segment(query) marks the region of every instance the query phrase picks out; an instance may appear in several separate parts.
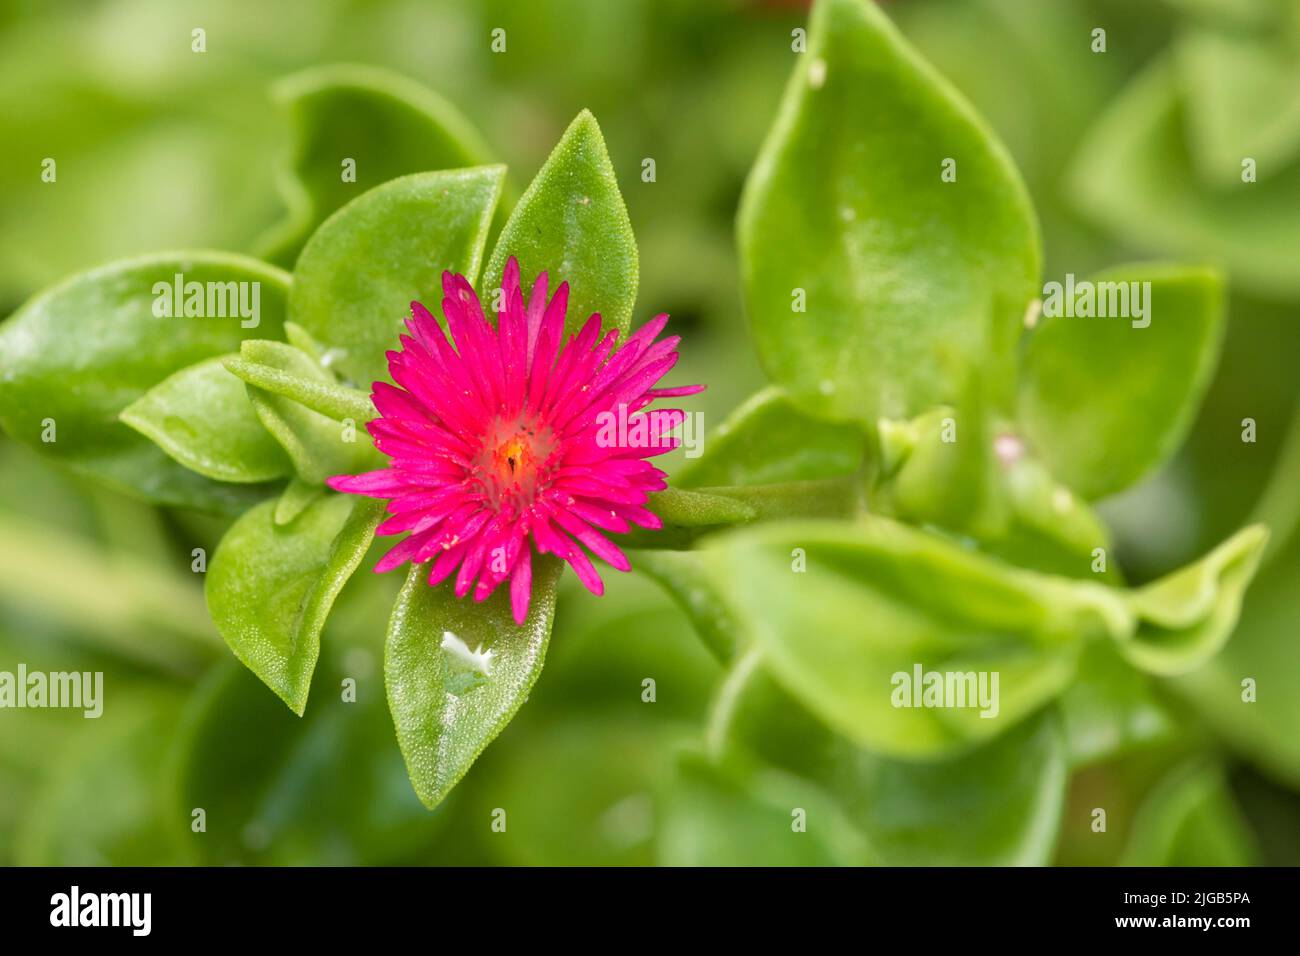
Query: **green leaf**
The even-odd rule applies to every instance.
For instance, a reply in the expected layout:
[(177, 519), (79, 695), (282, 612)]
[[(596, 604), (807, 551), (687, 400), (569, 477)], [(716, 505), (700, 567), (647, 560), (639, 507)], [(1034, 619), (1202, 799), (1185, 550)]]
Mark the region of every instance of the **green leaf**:
[(1300, 587), (1300, 539), (1293, 539), (1291, 546), (1263, 569), (1241, 611), (1241, 620), (1224, 649), (1198, 669), (1165, 682), (1188, 706), (1195, 710), (1232, 749), (1292, 789), (1300, 789), (1300, 696), (1294, 689), (1300, 681), (1300, 657), (1295, 651), (1296, 590)]
[[(603, 598), (594, 600), (574, 575), (561, 578), (557, 603), (557, 619), (546, 664), (546, 678), (531, 691), (530, 702), (558, 719), (573, 717), (576, 708), (593, 720), (616, 716), (691, 726), (693, 738), (708, 708), (721, 668), (695, 635), (691, 623), (655, 583), (638, 574), (610, 575)], [(662, 691), (651, 708), (642, 700), (643, 682), (651, 674)], [(634, 565), (642, 553), (631, 555)]]
[[(370, 651), (356, 646), (340, 655), (334, 645), (322, 655), (311, 712), (300, 718), (288, 712), (249, 672), (234, 661), (215, 669), (190, 698), (175, 735), (172, 757), (165, 768), (169, 801), (165, 815), (191, 862), (212, 866), (247, 865), (357, 865), (430, 862), (428, 851), (447, 816), (429, 814), (410, 791), (385, 704), (379, 669)], [(191, 828), (194, 808), (204, 808), (206, 829), (196, 834)], [(344, 677), (354, 681), (353, 694), (346, 697), (341, 690)]]
[(1242, 158), (1255, 159), (1260, 180), (1275, 176), (1300, 154), (1300, 59), (1296, 55), (1293, 39), (1277, 33), (1262, 37), (1192, 27), (1181, 34), (1176, 47), (1175, 65), (1181, 85), (1187, 92), (1189, 130), (1194, 140), (1190, 155), (1206, 182), (1229, 188), (1241, 182)]
[[(69, 466), (154, 503), (237, 513), (269, 492), (265, 487), (215, 482), (188, 469), (117, 418), (122, 411), (167, 377), (203, 360), (237, 350), (244, 337), (278, 335), (283, 321), (289, 276), (250, 258), (217, 252), (180, 252), (123, 260), (72, 277), (33, 298), (0, 327), (0, 422), (11, 436)], [(212, 291), (212, 311), (228, 311), (232, 315), (154, 315), (174, 305), (170, 291), (178, 274), (185, 283), (204, 283), (203, 311), (208, 312), (207, 291)], [(256, 321), (221, 303), (230, 282), (242, 283), (250, 313), (254, 288), (258, 307)], [(55, 441), (45, 441), (48, 421), (53, 423)]]
[(1063, 695), (1060, 708), (1063, 715), (1072, 768), (1087, 766), (1170, 742), (1177, 738), (1180, 728), (1168, 708), (1156, 695), (1151, 678), (1131, 666), (1108, 639), (1088, 641), (1080, 655), (1076, 679)]
[[(819, 0), (812, 13), (807, 52), (800, 55), (780, 112), (746, 184), (737, 226), (746, 304), (761, 359), (770, 376), (810, 413), (874, 423), (878, 417), (905, 418), (954, 398), (949, 384), (954, 363), (980, 364), (994, 383), (1011, 383), (1015, 343), (1039, 276), (1039, 238), (1033, 211), (1024, 186), (1004, 149), (956, 91), (910, 48), (876, 5), (865, 0)], [(942, 179), (944, 160), (955, 160), (956, 181)]]
[[(306, 407), (294, 398), (247, 384), (248, 399), (262, 425), (286, 451), (299, 478), (320, 486), (330, 476), (361, 472), (376, 463), (378, 456), (364, 431), (358, 439), (358, 422), (352, 418), (340, 422)], [(338, 392), (332, 376), (306, 353), (290, 345), (268, 341), (246, 342), (241, 354), (242, 359), (254, 362), (257, 370), (275, 369), (295, 381), (305, 383), (309, 395), (349, 395), (353, 390)], [(375, 414), (368, 401), (363, 406), (358, 397), (357, 406), (369, 408), (367, 419)]]
[(1141, 623), (1131, 639), (1122, 639), (1117, 646), (1133, 665), (1152, 674), (1170, 676), (1190, 672), (1220, 651), (1236, 626), (1245, 590), (1251, 582), (1268, 539), (1268, 530), (1258, 524), (1244, 528), (1197, 562), (1126, 594), (1126, 602)]
[[(281, 190), (289, 209), (287, 216), (258, 241), (267, 258), (289, 265), (309, 235), (332, 213), (369, 188), (410, 173), (489, 164), (490, 152), (475, 129), (452, 105), (426, 87), (396, 73), (371, 67), (343, 64), (310, 69), (281, 79), (272, 89), (272, 97), (291, 123), (293, 145), (288, 170), (281, 176)], [(344, 181), (344, 162), (351, 160), (356, 179)]]
[(688, 459), (672, 479), (678, 488), (779, 483), (823, 478), (855, 472), (862, 460), (865, 441), (861, 430), (850, 425), (823, 422), (802, 412), (778, 387), (768, 387), (753, 396), (727, 418), (709, 437), (699, 458)]
[(1166, 56), (1141, 73), (1098, 120), (1077, 151), (1065, 188), (1080, 212), (1134, 244), (1224, 264), (1236, 288), (1247, 288), (1271, 296), (1293, 297), (1300, 289), (1300, 270), (1295, 269), (1293, 250), (1300, 244), (1300, 176), (1296, 176), (1297, 160), (1251, 184), (1238, 179), (1231, 189), (1208, 189), (1200, 182), (1188, 151), (1185, 112), (1171, 59)]
[(305, 331), (327, 347), (341, 350), (334, 366), (354, 384), (387, 379), (386, 351), (397, 347), (412, 300), (423, 300), (435, 310), (442, 297), (441, 272), (463, 273), (471, 282), (477, 276), (483, 249), (505, 175), (502, 165), (409, 175), (373, 188), (334, 213), (311, 237), (298, 260), (289, 299), (289, 316)]
[[(864, 838), (846, 821), (833, 800), (808, 781), (733, 755), (715, 762), (698, 754), (683, 753), (665, 794), (658, 843), (658, 863), (669, 866), (861, 866), (875, 860)], [(800, 811), (805, 830), (798, 830)]]
[[(938, 537), (879, 517), (854, 522), (780, 522), (729, 533), (708, 547), (707, 571), (777, 681), (832, 728), (862, 746), (895, 756), (936, 755), (999, 734), (1055, 697), (1070, 683), (1082, 639), (1129, 631), (1133, 621), (1117, 595), (1097, 583), (1068, 581), (1016, 569)], [(929, 672), (983, 675), (987, 700), (949, 708), (913, 707)]]
[(286, 476), (292, 471), (291, 463), (273, 437), (265, 430), (248, 399), (244, 384), (224, 367), (222, 356), (203, 361), (171, 375), (119, 413), (121, 420), (159, 445), (168, 455), (189, 469), (216, 480), (235, 482), (262, 482)]
[(664, 523), (661, 529), (634, 529), (625, 539), (631, 547), (686, 547), (696, 538), (711, 531), (748, 522), (757, 517), (757, 511), (752, 505), (736, 497), (715, 493), (714, 488), (707, 491), (669, 488), (649, 495), (647, 505)]
[[(1123, 580), (1117, 561), (1105, 560), (1104, 570), (1098, 571), (1097, 548), (1111, 555), (1111, 534), (1098, 516), (1086, 502), (1053, 479), (1040, 462), (1025, 456), (1004, 464), (1000, 476), (1002, 492), (1010, 510), (1010, 521), (1003, 534), (986, 542), (986, 549), (1009, 563), (1052, 574), (1097, 580), (1119, 586)], [(1008, 439), (1017, 440), (1009, 432)]]
[(378, 416), (368, 393), (319, 379), (313, 375), (298, 375), (283, 369), (242, 358), (228, 358), (224, 364), (230, 372), (248, 384), (268, 393), (286, 397), (306, 408), (339, 422), (350, 419), (358, 423), (366, 422)]
[(604, 329), (616, 328), (625, 334), (630, 324), (638, 285), (639, 266), (636, 243), (605, 143), (593, 114), (585, 110), (575, 118), (514, 209), (498, 239), (479, 286), (483, 302), (491, 301), (491, 291), (498, 286), (508, 257), (517, 257), (525, 284), (543, 270), (549, 274), (552, 289), (567, 280), (570, 290), (565, 331), (577, 332), (592, 313), (600, 313)]
[(466, 773), (479, 755), (512, 719), (540, 674), (551, 629), (560, 563), (544, 557), (534, 564), (530, 610), (522, 627), (513, 622), (508, 591), (504, 586), (483, 602), (455, 598), (451, 580), (431, 589), (427, 584), (428, 566), (413, 566), (392, 612), (385, 649), (385, 675), (389, 704), (412, 784), (421, 801), (430, 809), (437, 805)]
[(1198, 761), (1177, 768), (1155, 787), (1135, 816), (1129, 840), (1119, 865), (1157, 867), (1251, 866), (1258, 862), (1259, 851), (1248, 825), (1231, 794), (1222, 768), (1210, 763)]
[(358, 442), (356, 424), (341, 425), (286, 398), (247, 386), (249, 400), (261, 422), (287, 452), (297, 476), (307, 482), (320, 486), (331, 476), (356, 473), (366, 470), (367, 464), (375, 458), (373, 447), (364, 434)]
[(276, 525), (288, 524), (318, 498), (328, 492), (320, 485), (305, 481), (295, 476), (289, 483), (276, 503), (274, 519)]
[(729, 754), (742, 750), (820, 786), (873, 847), (881, 864), (899, 866), (1046, 865), (1052, 856), (1065, 797), (1068, 769), (1065, 740), (1057, 715), (1050, 710), (1029, 718), (994, 740), (947, 760), (931, 762), (892, 759), (860, 748), (830, 730), (779, 688), (756, 659), (739, 662), (728, 679), (709, 731), (714, 747)]
[(284, 328), (286, 338), (289, 344), (307, 354), (318, 365), (322, 368), (326, 368), (333, 357), (328, 350), (297, 323), (286, 321)]
[(911, 436), (910, 449), (896, 472), (884, 486), (872, 504), (891, 515), (916, 524), (931, 524), (981, 537), (1001, 537), (1008, 523), (1008, 510), (998, 483), (999, 477), (987, 420), (978, 404), (959, 411), (946, 406), (934, 409), (906, 424)]
[(743, 639), (739, 623), (707, 573), (707, 557), (698, 551), (659, 551), (641, 550), (631, 559), (633, 567), (656, 581), (688, 616), (697, 634), (712, 654), (723, 664), (731, 661)]
[(1141, 289), (1147, 312), (1142, 318), (1072, 317), (1062, 314), (1046, 319), (1029, 340), (1021, 379), (1020, 418), (1031, 446), (1056, 477), (1090, 500), (1120, 491), (1163, 463), (1178, 448), (1190, 427), (1216, 365), (1223, 333), (1223, 293), (1221, 277), (1211, 269), (1170, 266), (1129, 266), (1110, 270), (1092, 279), (1099, 302), (1104, 292), (1101, 283), (1119, 283), (1113, 289)]
[[(616, 575), (607, 580), (606, 596), (596, 601), (570, 574), (560, 579), (555, 625), (546, 657), (545, 676), (530, 690), (526, 707), (484, 754), (442, 807), (455, 814), (458, 829), (480, 848), (479, 862), (509, 865), (651, 864), (659, 813), (655, 797), (683, 744), (694, 740), (721, 670), (691, 632), (690, 625), (653, 584), (637, 575)], [(479, 841), (476, 820), (487, 819), (498, 806), (509, 813), (509, 839)], [(643, 699), (647, 675), (658, 684), (657, 700), (650, 706)], [(439, 846), (438, 862), (448, 862), (449, 851)]]
[(269, 500), (250, 510), (230, 527), (211, 559), (205, 587), (209, 610), (223, 638), (238, 658), (300, 716), (304, 710), (320, 648), (320, 632), (337, 595), (364, 557), (383, 514), (382, 502), (330, 494), (316, 501), (290, 522), (279, 526), (274, 519), (277, 503)]
[[(515, 866), (583, 866), (654, 865), (655, 792), (672, 768), (678, 750), (696, 731), (692, 724), (631, 718), (611, 712), (582, 713), (568, 701), (567, 715), (548, 720), (524, 719), (485, 756), (475, 774), (475, 787), (468, 793), (458, 791), (456, 807), (469, 818), (491, 819), (492, 810), (500, 806), (507, 811), (510, 839), (492, 846), (503, 864)], [(553, 661), (548, 663), (546, 686), (551, 684)]]
[(918, 524), (931, 525), (978, 540), (982, 550), (1024, 568), (1054, 574), (1120, 583), (1119, 567), (1111, 560), (1099, 572), (1095, 550), (1109, 550), (1110, 534), (1086, 503), (1052, 479), (1040, 463), (1027, 455), (1023, 440), (1008, 426), (992, 427), (973, 402), (962, 413), (943, 406), (904, 423), (882, 419), (879, 425), (881, 476), (871, 493), (869, 510)]
[(848, 476), (817, 481), (792, 482), (769, 485), (693, 489), (670, 488), (649, 494), (647, 505), (664, 523), (661, 529), (634, 528), (624, 540), (629, 547), (678, 549), (688, 547), (699, 538), (712, 532), (758, 520), (794, 517), (847, 517), (855, 514), (861, 503), (859, 486), (855, 478)]
[(861, 817), (864, 831), (888, 865), (1045, 865), (1050, 863), (1065, 797), (1068, 769), (1065, 741), (1057, 718), (1051, 711), (1021, 723), (1000, 737), (952, 760), (933, 764), (865, 757), (856, 763), (851, 785), (853, 797), (847, 800), (853, 818)]

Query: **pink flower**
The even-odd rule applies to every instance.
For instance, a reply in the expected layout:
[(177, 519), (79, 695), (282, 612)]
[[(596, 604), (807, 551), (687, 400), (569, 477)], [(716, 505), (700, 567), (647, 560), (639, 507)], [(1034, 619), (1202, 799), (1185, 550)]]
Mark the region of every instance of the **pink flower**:
[(657, 315), (616, 350), (617, 329), (601, 335), (601, 316), (593, 314), (578, 334), (562, 342), (569, 286), (563, 282), (548, 301), (548, 275), (541, 273), (525, 303), (517, 261), (511, 257), (503, 274), (504, 307), (493, 328), (467, 279), (445, 271), (442, 307), (451, 342), (425, 306), (413, 301), (401, 350), (387, 352), (392, 383), (374, 382), (372, 396), (381, 417), (367, 424), (377, 448), (390, 458), (389, 467), (361, 475), (332, 477), (327, 484), (336, 490), (391, 500), (377, 535), (409, 534), (375, 566), (379, 573), (408, 562), (432, 562), (428, 580), (432, 587), (456, 572), (455, 594), (483, 600), (508, 578), (514, 619), (523, 624), (531, 598), (531, 549), (567, 560), (588, 590), (601, 595), (604, 586), (584, 548), (621, 571), (631, 569), (625, 554), (601, 532), (627, 533), (631, 524), (657, 530), (661, 520), (645, 507), (648, 493), (666, 488), (665, 473), (645, 460), (677, 447), (679, 440), (667, 434), (685, 420), (681, 409), (642, 411), (657, 398), (695, 394), (705, 386), (654, 389), (653, 385), (677, 363), (677, 336), (655, 341), (668, 319)]

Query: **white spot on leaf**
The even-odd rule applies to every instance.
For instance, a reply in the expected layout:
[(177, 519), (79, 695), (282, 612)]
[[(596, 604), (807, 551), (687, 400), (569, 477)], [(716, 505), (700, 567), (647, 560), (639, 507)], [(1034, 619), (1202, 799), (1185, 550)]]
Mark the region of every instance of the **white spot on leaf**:
[(454, 662), (465, 669), (473, 671), (484, 676), (491, 676), (491, 649), (484, 651), (481, 645), (472, 651), (457, 635), (449, 631), (444, 631), (440, 648), (447, 653)]

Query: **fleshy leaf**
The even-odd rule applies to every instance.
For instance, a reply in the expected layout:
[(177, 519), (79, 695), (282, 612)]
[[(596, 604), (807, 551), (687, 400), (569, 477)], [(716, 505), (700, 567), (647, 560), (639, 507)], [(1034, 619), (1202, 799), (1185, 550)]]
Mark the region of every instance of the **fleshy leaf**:
[(1109, 531), (1088, 503), (1054, 480), (1041, 463), (1031, 458), (1023, 457), (1003, 465), (1000, 479), (1010, 513), (1010, 522), (1002, 536), (985, 543), (988, 551), (1014, 564), (1052, 574), (1097, 580), (1116, 585), (1122, 584), (1122, 576), (1115, 560), (1105, 561), (1104, 570), (1098, 570), (1097, 549), (1110, 553), (1111, 539)]
[(856, 777), (850, 785), (856, 797), (849, 805), (861, 816), (865, 833), (887, 862), (896, 865), (1045, 865), (1050, 862), (1064, 802), (1068, 771), (1065, 741), (1056, 714), (1049, 712), (1022, 722), (999, 737), (950, 760), (935, 764), (867, 757), (855, 763)]
[(299, 375), (274, 366), (240, 357), (225, 360), (226, 368), (243, 381), (267, 393), (282, 396), (326, 417), (341, 422), (349, 418), (358, 424), (366, 423), (378, 415), (367, 392), (319, 379), (314, 375)]
[[(656, 711), (657, 721), (644, 721), (615, 707), (601, 707), (591, 700), (548, 695), (556, 704), (556, 714), (533, 714), (513, 725), (472, 777), (473, 790), (466, 800), (453, 800), (445, 807), (464, 819), (491, 797), (490, 807), (508, 808), (510, 840), (494, 842), (490, 863), (508, 866), (648, 866), (654, 864), (654, 839), (658, 814), (653, 792), (661, 786), (683, 744), (695, 738), (698, 729), (691, 723), (674, 721)], [(538, 697), (552, 686), (557, 661), (554, 656), (547, 663), (546, 679), (534, 688), (530, 708), (544, 709)], [(409, 800), (420, 806), (413, 792)], [(464, 810), (471, 800), (475, 809)], [(562, 638), (556, 634), (557, 651)]]
[(843, 813), (862, 833), (884, 865), (1046, 865), (1051, 859), (1065, 797), (1068, 769), (1065, 740), (1058, 715), (1049, 710), (1025, 720), (996, 739), (944, 761), (895, 760), (858, 747), (833, 732), (779, 688), (757, 661), (741, 659), (727, 680), (710, 732), (714, 747), (730, 754), (741, 750), (817, 784), (836, 800)]
[(504, 178), (502, 165), (410, 175), (379, 185), (350, 202), (323, 223), (308, 242), (296, 264), (288, 309), (293, 321), (326, 347), (341, 350), (333, 367), (352, 383), (367, 386), (374, 380), (387, 380), (386, 350), (396, 347), (412, 300), (424, 301), (436, 313), (442, 298), (441, 274), (446, 270), (473, 278), (478, 274), (482, 253)]
[(287, 320), (284, 327), (286, 340), (289, 344), (305, 353), (323, 368), (327, 367), (333, 357), (329, 351), (303, 328), (296, 323)]
[(1224, 264), (1235, 287), (1248, 288), (1270, 295), (1293, 297), (1300, 288), (1300, 271), (1295, 268), (1294, 251), (1300, 243), (1300, 176), (1295, 175), (1297, 160), (1292, 159), (1285, 169), (1250, 184), (1239, 180), (1229, 189), (1208, 189), (1200, 182), (1188, 153), (1184, 106), (1172, 62), (1164, 57), (1140, 74), (1101, 117), (1078, 148), (1065, 188), (1080, 212), (1133, 243)]
[(323, 486), (305, 481), (297, 476), (290, 481), (277, 501), (274, 516), (275, 524), (280, 525), (288, 524), (312, 503), (326, 492)]
[[(980, 364), (1005, 392), (1011, 382), (1016, 338), (1039, 277), (1039, 233), (1027, 192), (1004, 149), (956, 91), (910, 48), (875, 4), (864, 0), (819, 0), (812, 13), (807, 52), (800, 55), (778, 116), (746, 184), (738, 225), (743, 284), (749, 316), (764, 367), (808, 412), (874, 423), (878, 417), (905, 418), (954, 398), (949, 387), (953, 363)], [(1011, 395), (1002, 394), (996, 405), (1009, 405)]]
[(1223, 769), (1211, 763), (1197, 761), (1176, 768), (1157, 784), (1137, 812), (1130, 833), (1130, 838), (1119, 863), (1124, 866), (1167, 867), (1251, 866), (1258, 862), (1259, 851), (1249, 826), (1233, 798)]
[[(696, 636), (690, 623), (652, 581), (636, 573), (610, 576), (605, 597), (593, 601), (575, 576), (562, 577), (557, 600), (560, 609), (546, 666), (546, 677), (532, 691), (532, 700), (549, 713), (583, 721), (593, 712), (616, 713), (645, 725), (643, 704), (638, 695), (629, 701), (623, 689), (639, 685), (651, 673), (660, 686), (671, 683), (674, 692), (657, 696), (652, 723), (688, 728), (687, 735), (694, 740), (722, 670)], [(529, 720), (530, 728), (544, 734), (538, 721)]]
[(263, 482), (286, 476), (292, 471), (291, 463), (273, 437), (265, 430), (249, 401), (244, 384), (224, 367), (223, 357), (215, 357), (178, 371), (159, 383), (121, 412), (121, 420), (159, 445), (168, 455), (189, 469), (216, 480), (232, 482)]
[(770, 485), (688, 489), (671, 488), (648, 495), (647, 507), (662, 520), (660, 529), (635, 528), (623, 539), (629, 547), (679, 549), (688, 547), (703, 535), (756, 520), (798, 517), (846, 517), (854, 513), (859, 503), (859, 485), (851, 475), (819, 481), (788, 482)]
[(1131, 312), (1138, 290), (1147, 306), (1143, 317), (1073, 317), (1061, 314), (1045, 319), (1028, 342), (1021, 381), (1020, 417), (1030, 445), (1057, 478), (1090, 500), (1120, 491), (1163, 463), (1177, 449), (1190, 427), (1216, 365), (1223, 333), (1223, 294), (1221, 278), (1213, 270), (1172, 266), (1127, 266), (1090, 278), (1099, 301), (1107, 288), (1126, 294)]
[(651, 493), (648, 497), (647, 507), (658, 516), (663, 523), (662, 528), (650, 530), (634, 528), (626, 539), (630, 546), (653, 547), (686, 547), (696, 538), (713, 530), (749, 522), (757, 516), (757, 512), (752, 506), (737, 498), (708, 491), (669, 488), (659, 492)]
[(766, 387), (733, 412), (706, 440), (703, 453), (698, 459), (688, 459), (672, 480), (678, 488), (760, 484), (807, 480), (853, 473), (863, 458), (864, 438), (860, 429), (851, 425), (828, 423), (803, 413), (779, 388)]
[[(745, 632), (762, 652), (771, 675), (788, 691), (835, 730), (864, 747), (899, 756), (935, 755), (999, 734), (1058, 695), (1071, 681), (1082, 638), (1129, 632), (1133, 621), (1117, 595), (1101, 585), (1024, 572), (938, 537), (879, 517), (855, 522), (779, 522), (730, 533), (711, 544), (707, 570)], [(985, 705), (948, 708), (917, 707), (926, 673), (996, 674), (999, 686)]]
[(960, 410), (944, 406), (927, 412), (906, 424), (914, 436), (912, 446), (895, 474), (881, 487), (882, 497), (887, 498), (889, 514), (916, 524), (931, 523), (954, 531), (992, 538), (1004, 534), (1008, 521), (1008, 509), (1000, 488), (992, 440), (982, 407), (975, 403)]
[(1300, 696), (1294, 689), (1300, 681), (1300, 656), (1296, 652), (1295, 619), (1296, 595), (1300, 588), (1300, 539), (1293, 539), (1291, 545), (1262, 569), (1242, 609), (1240, 621), (1226, 647), (1197, 670), (1164, 682), (1238, 753), (1292, 789), (1300, 789)]
[[(876, 861), (864, 837), (847, 821), (835, 802), (812, 782), (748, 760), (738, 753), (716, 761), (689, 751), (682, 754), (666, 791), (658, 836), (658, 863), (667, 866), (861, 866)], [(805, 830), (794, 829), (795, 815), (802, 810)]]
[(1244, 592), (1252, 580), (1269, 535), (1263, 525), (1245, 527), (1199, 561), (1128, 593), (1126, 599), (1140, 625), (1131, 640), (1121, 640), (1118, 647), (1131, 663), (1145, 671), (1165, 676), (1187, 673), (1204, 663), (1224, 646), (1237, 623)]
[(637, 552), (632, 563), (636, 570), (653, 578), (684, 611), (701, 640), (720, 662), (727, 663), (735, 656), (738, 647), (744, 639), (735, 616), (727, 607), (723, 597), (706, 572), (706, 556), (698, 551), (641, 550)]
[(427, 585), (428, 566), (414, 565), (394, 607), (385, 647), (385, 677), (389, 704), (409, 776), (419, 798), (429, 809), (437, 805), (466, 773), (479, 755), (508, 723), (525, 700), (542, 667), (551, 630), (560, 563), (547, 557), (534, 560), (530, 609), (522, 627), (513, 622), (507, 585), (482, 602), (456, 598), (450, 580), (434, 588)]
[[(119, 261), (76, 275), (33, 298), (0, 327), (0, 422), (12, 437), (76, 469), (154, 503), (236, 513), (269, 492), (262, 486), (215, 482), (188, 469), (117, 418), (122, 410), (172, 374), (205, 359), (238, 350), (244, 337), (278, 336), (283, 323), (289, 276), (255, 259), (219, 252), (178, 252)], [(183, 285), (178, 316), (174, 292), (178, 274), (183, 284), (201, 283), (203, 316), (183, 314), (189, 297)], [(245, 319), (229, 296), (233, 282), (250, 315)], [(252, 315), (253, 293), (257, 295), (257, 316)]]
[(1175, 63), (1181, 84), (1187, 92), (1189, 128), (1195, 142), (1190, 154), (1206, 183), (1230, 187), (1240, 183), (1242, 156), (1256, 160), (1259, 179), (1267, 179), (1285, 170), (1300, 153), (1300, 61), (1293, 48), (1294, 40), (1278, 31), (1263, 37), (1192, 27), (1178, 38)]
[[(331, 214), (367, 189), (411, 173), (485, 165), (491, 161), (488, 149), (472, 125), (449, 103), (423, 85), (395, 73), (372, 67), (343, 64), (310, 69), (281, 79), (272, 89), (272, 97), (286, 114), (292, 127), (293, 147), (288, 169), (280, 183), (289, 210), (285, 218), (260, 239), (259, 244), (267, 258), (289, 266), (310, 234)], [(350, 162), (354, 178), (344, 180), (344, 162)]]
[(1152, 678), (1131, 666), (1108, 639), (1087, 642), (1080, 657), (1075, 681), (1063, 695), (1060, 708), (1063, 715), (1072, 768), (1083, 767), (1169, 742), (1177, 736), (1179, 728), (1173, 715), (1156, 695)]
[(1098, 570), (1095, 549), (1109, 550), (1109, 533), (1086, 502), (1052, 479), (1040, 462), (1030, 457), (1021, 438), (1010, 427), (993, 428), (974, 405), (961, 413), (943, 406), (904, 423), (882, 420), (879, 425), (881, 476), (870, 496), (870, 510), (918, 524), (928, 524), (978, 540), (982, 550), (1024, 568), (1047, 573), (1119, 583), (1121, 576), (1113, 560)]
[[(248, 384), (248, 398), (263, 426), (283, 447), (300, 479), (320, 486), (333, 475), (357, 473), (375, 465), (378, 457), (363, 429), (365, 420), (348, 419), (340, 422), (304, 406), (295, 399)], [(255, 362), (259, 369), (275, 369), (293, 378), (327, 390), (338, 388), (329, 372), (322, 368), (305, 352), (284, 343), (257, 341), (245, 343), (240, 357)]]
[(479, 286), (482, 302), (491, 303), (508, 257), (516, 257), (526, 281), (546, 270), (553, 290), (561, 281), (568, 281), (570, 291), (565, 331), (575, 333), (592, 313), (601, 313), (604, 329), (628, 330), (637, 292), (639, 269), (636, 243), (605, 143), (595, 118), (586, 109), (576, 117), (513, 210), (496, 243)]
[(236, 656), (299, 715), (303, 713), (320, 649), (320, 632), (337, 595), (364, 557), (383, 513), (382, 502), (330, 494), (318, 499), (285, 525), (275, 523), (276, 501), (266, 501), (250, 510), (227, 530), (210, 562), (205, 587), (209, 610), (221, 634)]

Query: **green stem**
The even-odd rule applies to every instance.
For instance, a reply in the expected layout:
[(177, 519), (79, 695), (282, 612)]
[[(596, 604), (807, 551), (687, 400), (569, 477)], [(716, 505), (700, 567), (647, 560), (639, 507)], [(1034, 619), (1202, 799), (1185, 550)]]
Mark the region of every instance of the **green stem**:
[(739, 657), (724, 678), (710, 707), (705, 734), (706, 749), (711, 759), (720, 760), (725, 753), (729, 730), (734, 720), (737, 705), (743, 693), (760, 669), (762, 657), (758, 649), (751, 647)]
[(673, 488), (649, 495), (648, 507), (664, 522), (661, 530), (633, 529), (623, 541), (628, 547), (648, 549), (687, 549), (698, 538), (708, 533), (760, 521), (790, 518), (850, 518), (860, 513), (863, 506), (861, 479), (855, 475), (826, 479), (765, 485), (716, 487), (686, 490)]
[(742, 487), (699, 488), (701, 493), (730, 497), (743, 502), (755, 511), (753, 520), (773, 520), (787, 518), (848, 518), (857, 515), (863, 506), (862, 485), (858, 475), (850, 475), (834, 478)]

